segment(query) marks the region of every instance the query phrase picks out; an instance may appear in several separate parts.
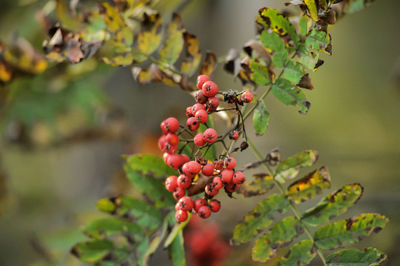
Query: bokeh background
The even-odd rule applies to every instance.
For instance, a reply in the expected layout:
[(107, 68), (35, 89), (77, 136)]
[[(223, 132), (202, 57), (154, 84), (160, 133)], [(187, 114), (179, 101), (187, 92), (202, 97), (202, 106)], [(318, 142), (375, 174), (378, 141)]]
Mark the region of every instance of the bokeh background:
[[(5, 111), (0, 112), (2, 138), (0, 143), (2, 172), (0, 183), (0, 265), (81, 265), (67, 251), (76, 241), (84, 239), (80, 229), (86, 222), (100, 215), (95, 209), (95, 202), (102, 197), (129, 193), (129, 186), (121, 172), (123, 161), (121, 154), (136, 152), (158, 153), (155, 143), (160, 133), (159, 122), (168, 115), (182, 116), (184, 108), (192, 102), (192, 98), (180, 89), (155, 85), (140, 86), (134, 81), (129, 68), (113, 68), (88, 62), (62, 68), (72, 78), (64, 80), (46, 78), (27, 78), (8, 87), (18, 92)], [(350, 214), (365, 212), (380, 212), (392, 220), (384, 231), (361, 242), (361, 246), (373, 245), (390, 255), (386, 265), (400, 265), (400, 104), (400, 25), (399, 20), (400, 2), (395, 0), (379, 0), (369, 8), (345, 18), (335, 25), (331, 32), (333, 40), (333, 56), (324, 56), (325, 64), (312, 75), (314, 90), (306, 93), (313, 106), (307, 115), (300, 115), (294, 107), (285, 106), (270, 96), (266, 103), (272, 117), (267, 134), (256, 139), (256, 143), (265, 153), (279, 146), (283, 157), (308, 149), (318, 150), (320, 155), (318, 165), (326, 165), (330, 171), (334, 190), (345, 184), (359, 182), (365, 187), (365, 193), (359, 204), (351, 209)], [(248, 40), (254, 37), (254, 18), (258, 9), (264, 6), (283, 8), (281, 1), (241, 0), (193, 0), (181, 11), (186, 27), (197, 35), (203, 50), (208, 49), (223, 57), (231, 47), (238, 49)], [(2, 0), (0, 12), (0, 39), (10, 41), (18, 35), (32, 41), (35, 48), (40, 49), (45, 33), (41, 30), (36, 11), (46, 6), (46, 1), (24, 0), (14, 1)], [(229, 199), (221, 195), (223, 210), (211, 218), (220, 226), (222, 237), (228, 239), (236, 222), (260, 199)], [(251, 265), (249, 245), (232, 248), (227, 265)], [(241, 88), (240, 81), (223, 72), (220, 66), (214, 77), (221, 88)], [(249, 150), (237, 156), (243, 165), (255, 159)], [(151, 261), (151, 265), (166, 265), (163, 252), (159, 252)], [(165, 1), (164, 10), (173, 10), (178, 1)], [(49, 96), (43, 93), (43, 86), (55, 92)], [(74, 99), (73, 103), (66, 101), (69, 96)], [(58, 114), (48, 118), (48, 112)], [(87, 111), (83, 106), (92, 105)]]

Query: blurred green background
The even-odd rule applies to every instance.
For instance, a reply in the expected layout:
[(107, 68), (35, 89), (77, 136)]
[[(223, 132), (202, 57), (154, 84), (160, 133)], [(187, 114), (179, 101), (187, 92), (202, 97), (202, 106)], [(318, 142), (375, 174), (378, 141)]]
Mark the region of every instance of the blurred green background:
[[(0, 182), (0, 190), (3, 194), (0, 206), (0, 265), (80, 265), (77, 261), (67, 251), (73, 243), (84, 238), (78, 228), (99, 215), (95, 209), (95, 202), (102, 197), (128, 192), (120, 171), (123, 161), (120, 154), (136, 152), (157, 152), (153, 144), (160, 133), (159, 122), (168, 115), (182, 116), (184, 108), (192, 102), (192, 98), (181, 89), (156, 85), (140, 86), (133, 80), (130, 69), (92, 66), (90, 61), (65, 68), (67, 73), (72, 73), (86, 67), (88, 74), (72, 78), (61, 85), (31, 78), (12, 86), (32, 89), (33, 93), (22, 93), (20, 106), (15, 103), (11, 112), (2, 113), (1, 164), (5, 174), (5, 183)], [(285, 106), (270, 96), (266, 102), (272, 118), (266, 136), (256, 138), (256, 143), (265, 153), (279, 146), (283, 157), (308, 149), (318, 150), (320, 154), (319, 165), (327, 165), (332, 177), (332, 191), (345, 184), (359, 182), (365, 187), (363, 198), (350, 213), (378, 212), (390, 217), (391, 221), (384, 231), (363, 241), (360, 246), (373, 245), (390, 255), (386, 265), (400, 265), (400, 121), (400, 24), (399, 20), (400, 2), (393, 0), (380, 0), (367, 9), (344, 18), (331, 31), (333, 42), (333, 56), (324, 56), (325, 64), (312, 75), (314, 90), (306, 93), (313, 106), (307, 115), (300, 115), (294, 107)], [(186, 27), (198, 36), (203, 50), (209, 49), (222, 57), (231, 48), (239, 49), (248, 40), (254, 37), (254, 18), (258, 9), (264, 6), (282, 8), (283, 4), (278, 1), (234, 0), (191, 0), (182, 13)], [(35, 10), (44, 6), (45, 2), (30, 0), (15, 1), (2, 0), (0, 12), (0, 39), (8, 41), (15, 32), (29, 40), (40, 50), (42, 41), (45, 37), (36, 18)], [(228, 239), (235, 224), (260, 198), (229, 200), (221, 195), (223, 210), (212, 217), (220, 224), (223, 235)], [(33, 112), (27, 122), (37, 145), (18, 145), (13, 142), (14, 131), (13, 122)], [(251, 265), (249, 247), (233, 248), (228, 265)], [(46, 124), (39, 112), (55, 99), (62, 115), (48, 122), (53, 126), (40, 126)], [(214, 77), (221, 88), (241, 88), (240, 80), (234, 80), (219, 67)], [(41, 86), (62, 87), (66, 95), (50, 97), (47, 101), (41, 93)], [(237, 156), (243, 165), (255, 159), (248, 150)], [(62, 99), (72, 96), (83, 105), (63, 103)], [(159, 265), (165, 254), (159, 253), (152, 260), (152, 265)], [(168, 1), (167, 7), (172, 11), (177, 1)], [(82, 128), (95, 128), (89, 136)], [(48, 131), (53, 132), (53, 127), (57, 137), (50, 137)], [(81, 107), (93, 105), (88, 111)]]

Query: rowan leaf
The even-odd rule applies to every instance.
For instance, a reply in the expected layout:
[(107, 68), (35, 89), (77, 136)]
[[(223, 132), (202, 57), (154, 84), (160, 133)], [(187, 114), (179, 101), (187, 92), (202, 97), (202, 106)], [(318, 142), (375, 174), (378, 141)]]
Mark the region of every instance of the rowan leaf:
[(305, 73), (304, 71), (301, 64), (297, 62), (293, 61), (288, 61), (287, 65), (285, 67), (282, 77), (287, 80), (288, 80), (294, 84), (300, 83), (299, 82)]
[[(186, 262), (184, 246), (184, 240), (182, 230), (180, 230), (176, 235), (172, 242), (168, 247), (168, 251), (171, 259), (174, 266), (186, 266)], [(173, 216), (169, 221), (170, 225), (176, 224)], [(190, 218), (189, 216), (188, 221)]]
[(318, 21), (318, 8), (317, 8), (315, 0), (304, 0), (305, 5), (306, 3), (307, 8), (309, 11), (311, 17), (314, 21)]
[(105, 15), (104, 19), (106, 24), (106, 30), (111, 33), (113, 44), (125, 48), (129, 48), (133, 43), (133, 34), (129, 27), (128, 27), (118, 11), (108, 3), (101, 3), (105, 9)]
[(299, 30), (302, 36), (306, 36), (308, 32), (308, 17), (306, 16), (301, 16), (299, 20)]
[(163, 43), (159, 52), (160, 56), (160, 60), (166, 63), (171, 65), (175, 63), (179, 57), (183, 48), (184, 43), (183, 36), (184, 29), (182, 23), (182, 19), (178, 14), (174, 13), (172, 19), (168, 24), (166, 32), (166, 38)]
[(200, 74), (202, 75), (206, 75), (210, 76), (215, 70), (217, 65), (217, 58), (215, 54), (213, 52), (207, 51), (205, 58), (201, 66), (200, 70)]
[(160, 244), (165, 237), (168, 227), (168, 221), (169, 220), (165, 219), (161, 227), (152, 235), (151, 240), (144, 254), (143, 259), (144, 261), (148, 261), (151, 255), (154, 254), (160, 245)]
[(360, 184), (356, 183), (354, 184), (347, 185), (338, 190), (322, 199), (316, 206), (308, 210), (303, 214), (302, 218), (302, 222), (309, 226), (317, 226), (327, 222), (337, 216), (346, 212), (348, 208), (355, 204), (359, 200), (363, 192), (363, 188)]
[(95, 263), (100, 261), (109, 254), (115, 249), (113, 242), (110, 241), (105, 239), (101, 239), (103, 240), (96, 240), (78, 243), (71, 249), (71, 253), (84, 262)]
[(275, 176), (276, 180), (282, 183), (289, 179), (292, 179), (297, 176), (300, 168), (304, 167), (311, 166), (317, 161), (318, 157), (318, 152), (313, 150), (306, 150), (288, 158), (280, 162), (275, 169)]
[(258, 203), (256, 207), (248, 213), (240, 223), (236, 225), (233, 234), (232, 242), (237, 243), (243, 243), (249, 241), (253, 239), (261, 232), (267, 228), (272, 224), (273, 220), (272, 214), (278, 211), (283, 212), (287, 211), (290, 205), (288, 199), (284, 195), (280, 195), (274, 194), (265, 199)]
[(252, 256), (253, 260), (260, 262), (265, 262), (270, 259), (274, 257), (277, 253), (278, 248), (283, 246), (287, 244), (293, 240), (301, 231), (301, 227), (298, 225), (299, 221), (295, 217), (289, 216), (283, 219), (274, 225), (272, 227), (269, 231), (259, 238), (257, 239), (255, 244), (253, 248)]
[(312, 198), (321, 193), (323, 189), (331, 187), (330, 179), (330, 175), (325, 167), (322, 167), (310, 173), (304, 177), (291, 184), (287, 189), (286, 196), (291, 200), (296, 203), (300, 203)]
[(381, 215), (372, 213), (366, 213), (355, 217), (344, 220), (341, 220), (324, 226), (316, 230), (314, 234), (314, 238), (315, 244), (318, 248), (323, 249), (332, 249), (341, 247), (347, 244), (352, 244), (357, 242), (373, 233), (377, 233), (387, 224), (388, 220), (387, 218)]
[(251, 71), (250, 78), (253, 81), (257, 84), (262, 86), (269, 85), (271, 82), (270, 72), (267, 66), (257, 61), (251, 61), (249, 65)]
[(299, 63), (300, 63), (306, 68), (310, 70), (314, 70), (319, 58), (319, 54), (308, 50), (306, 46), (302, 44), (303, 45), (300, 45), (298, 49)]
[(100, 239), (104, 237), (109, 237), (118, 234), (124, 235), (125, 234), (129, 234), (135, 237), (136, 240), (139, 241), (143, 238), (144, 234), (143, 230), (140, 226), (136, 224), (122, 219), (116, 218), (102, 218), (104, 219), (99, 219), (92, 222), (87, 225), (83, 231), (86, 235), (92, 238), (96, 239)]
[(137, 45), (139, 50), (145, 54), (148, 55), (152, 54), (159, 46), (161, 42), (162, 38), (161, 29), (162, 20), (161, 16), (158, 12), (154, 12), (150, 13), (146, 11), (143, 16), (142, 23), (141, 22), (142, 28), (137, 38)]
[(275, 65), (279, 67), (283, 67), (289, 55), (284, 42), (278, 34), (274, 32), (269, 32), (265, 30), (260, 34), (260, 39), (266, 48), (273, 52), (272, 59), (272, 61)]
[(132, 171), (133, 170), (139, 172), (144, 175), (150, 175), (156, 178), (164, 178), (171, 175), (177, 175), (178, 173), (176, 170), (172, 169), (164, 163), (163, 159), (157, 156), (149, 154), (134, 154), (126, 158), (126, 163)]
[(255, 110), (254, 109), (253, 120), (253, 124), (255, 131), (256, 135), (260, 136), (265, 134), (266, 131), (269, 123), (270, 115), (266, 108), (264, 101), (259, 101), (257, 106)]
[(186, 75), (191, 76), (194, 74), (198, 67), (201, 61), (201, 55), (199, 47), (199, 43), (197, 37), (187, 32), (184, 32), (184, 39), (186, 55), (184, 59), (181, 64), (181, 71), (186, 74)]
[(322, 50), (324, 50), (330, 42), (329, 36), (326, 32), (317, 30), (318, 29), (312, 29), (312, 30), (308, 35), (305, 41), (306, 46), (311, 48), (317, 51)]
[(341, 250), (329, 255), (326, 260), (328, 266), (355, 266), (353, 265), (362, 266), (373, 266), (378, 265), (386, 259), (386, 255), (377, 249), (370, 247), (363, 250), (353, 249), (349, 249)]
[(247, 181), (239, 187), (238, 191), (236, 192), (241, 194), (245, 197), (250, 197), (262, 195), (266, 193), (271, 190), (274, 185), (274, 180), (272, 176), (265, 174), (257, 174), (259, 175), (254, 175), (254, 177), (252, 181), (251, 182)]
[(313, 242), (310, 240), (302, 240), (291, 247), (288, 253), (281, 259), (280, 260), (277, 265), (281, 266), (302, 265), (309, 264), (313, 259), (316, 255), (316, 254), (313, 248)]
[(285, 104), (290, 105), (298, 105), (301, 109), (298, 111), (301, 113), (307, 113), (308, 110), (310, 106), (310, 104), (306, 99), (304, 94), (302, 90), (292, 85), (292, 83), (288, 80), (281, 78), (280, 77), (272, 86), (272, 91), (275, 97)]

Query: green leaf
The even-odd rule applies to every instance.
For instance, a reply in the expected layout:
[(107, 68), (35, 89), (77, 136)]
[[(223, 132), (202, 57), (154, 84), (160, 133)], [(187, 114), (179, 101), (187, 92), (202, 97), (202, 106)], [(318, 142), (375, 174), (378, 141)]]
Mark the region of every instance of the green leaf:
[(313, 29), (309, 34), (306, 39), (305, 42), (306, 46), (311, 48), (317, 51), (322, 50), (324, 50), (330, 42), (329, 36), (326, 32), (322, 31), (319, 31), (315, 29)]
[(256, 135), (260, 136), (265, 134), (266, 131), (269, 123), (270, 115), (266, 108), (265, 104), (263, 101), (259, 101), (257, 107), (254, 111), (253, 118), (253, 124), (255, 131)]
[(82, 261), (84, 262), (93, 263), (99, 262), (101, 260), (109, 254), (114, 250), (114, 246), (112, 242), (108, 240), (102, 239), (104, 240), (97, 240), (84, 242), (76, 244), (71, 250), (71, 253)]
[(328, 188), (331, 186), (329, 173), (325, 167), (322, 167), (310, 173), (306, 176), (298, 180), (290, 185), (287, 189), (286, 195), (287, 195), (289, 199), (296, 203), (300, 203), (312, 198), (321, 193), (323, 189)]
[(173, 15), (172, 21), (168, 23), (166, 34), (166, 38), (161, 47), (160, 52), (160, 60), (167, 63), (171, 65), (175, 63), (179, 57), (184, 45), (183, 34), (184, 30), (181, 17), (175, 13)]
[(180, 223), (176, 223), (175, 218), (171, 215), (172, 218), (170, 218), (170, 225), (173, 225), (173, 227), (171, 231), (167, 237), (164, 243), (164, 248), (165, 248), (172, 244), (175, 239), (178, 235), (184, 228), (189, 222), (191, 217), (191, 213), (189, 211), (188, 215), (188, 219), (184, 222)]
[(271, 50), (273, 53), (272, 60), (275, 65), (279, 67), (283, 67), (288, 57), (288, 52), (286, 48), (286, 46), (284, 42), (278, 34), (274, 32), (269, 32), (265, 30), (260, 34), (260, 39), (266, 48)]
[(308, 20), (307, 16), (302, 16), (299, 20), (299, 27), (301, 35), (306, 36), (308, 32)]
[(163, 159), (157, 156), (149, 154), (134, 154), (126, 158), (126, 164), (131, 170), (136, 171), (144, 175), (148, 175), (158, 179), (165, 178), (172, 175), (178, 175), (178, 172), (176, 170), (172, 169), (164, 163)]
[[(184, 240), (182, 230), (177, 233), (177, 234), (173, 241), (169, 246), (168, 249), (170, 257), (174, 266), (186, 266), (186, 262), (184, 246)], [(170, 218), (170, 225), (175, 223), (174, 217), (173, 216), (171, 220)]]
[(199, 43), (197, 37), (187, 32), (184, 32), (184, 39), (186, 55), (184, 59), (181, 64), (181, 71), (186, 74), (186, 75), (191, 76), (194, 74), (198, 67), (201, 61), (201, 55), (199, 47)]
[(259, 230), (267, 229), (272, 223), (272, 213), (279, 211), (283, 212), (287, 211), (290, 205), (289, 202), (285, 196), (280, 194), (281, 195), (274, 194), (258, 203), (256, 207), (252, 210), (244, 217), (243, 221), (236, 225), (234, 230), (233, 235), (232, 241), (236, 243), (243, 243), (249, 241), (253, 239), (259, 234)]
[(268, 67), (261, 63), (256, 61), (251, 61), (249, 65), (251, 71), (250, 78), (253, 81), (257, 84), (262, 86), (267, 85), (268, 85), (271, 83), (270, 74)]
[(318, 21), (319, 17), (318, 19), (318, 12), (315, 0), (304, 0), (304, 2), (306, 5), (308, 10), (309, 10), (311, 18), (315, 21)]
[(263, 22), (264, 20), (264, 25), (269, 25), (272, 30), (282, 36), (288, 34), (291, 38), (296, 46), (299, 42), (300, 39), (293, 24), (277, 10), (270, 8), (263, 8), (259, 10), (259, 13)]
[(347, 244), (352, 244), (357, 242), (365, 237), (378, 232), (387, 224), (388, 220), (387, 218), (381, 215), (372, 213), (368, 213), (366, 214), (362, 214), (356, 217), (350, 218), (345, 220), (341, 220), (331, 224), (322, 227), (316, 230), (314, 234), (315, 245), (321, 249), (329, 249), (338, 248), (343, 246)]
[(127, 196), (123, 196), (119, 197), (108, 198), (102, 199), (97, 202), (97, 207), (99, 210), (113, 214), (117, 213), (120, 217), (128, 213), (134, 218), (137, 224), (143, 228), (147, 228), (153, 230), (160, 226), (163, 216), (160, 210), (151, 205), (144, 201)]
[(265, 194), (269, 191), (271, 190), (274, 185), (274, 180), (272, 176), (265, 174), (256, 174), (258, 175), (254, 175), (254, 179), (250, 182), (246, 181), (245, 183), (240, 186), (237, 192), (241, 194), (245, 197), (250, 197), (257, 196)]
[(139, 50), (145, 54), (148, 55), (152, 54), (159, 46), (161, 42), (162, 38), (161, 29), (162, 19), (160, 14), (156, 12), (150, 13), (145, 12), (143, 16), (142, 24), (142, 28), (137, 38), (137, 45)]
[(169, 220), (165, 219), (161, 227), (153, 234), (152, 239), (150, 242), (149, 246), (148, 246), (144, 255), (144, 260), (147, 261), (150, 257), (151, 255), (155, 253), (161, 242), (164, 238), (166, 234), (168, 226), (168, 221)]
[(306, 150), (288, 158), (280, 162), (275, 169), (275, 177), (278, 181), (283, 183), (286, 179), (291, 179), (297, 176), (300, 168), (304, 167), (311, 166), (317, 161), (318, 157), (318, 152), (313, 150)]
[(292, 83), (288, 80), (281, 78), (276, 81), (276, 83), (272, 85), (272, 91), (275, 97), (285, 104), (290, 105), (297, 105), (301, 108), (299, 112), (302, 113), (307, 113), (307, 112), (309, 108), (310, 104), (306, 99), (304, 94), (302, 90), (292, 85)]
[(291, 81), (294, 84), (298, 84), (305, 72), (304, 71), (301, 64), (297, 62), (292, 61), (288, 61), (287, 65), (285, 67), (282, 77), (287, 80)]
[(314, 70), (314, 68), (318, 61), (319, 55), (319, 54), (308, 50), (306, 46), (302, 44), (303, 45), (300, 45), (298, 49), (299, 61), (304, 67), (310, 70)]
[(313, 259), (316, 255), (315, 251), (313, 249), (313, 242), (310, 240), (303, 240), (298, 243), (292, 246), (287, 254), (278, 263), (278, 265), (282, 266), (301, 265), (309, 264)]
[(370, 247), (363, 250), (353, 249), (340, 250), (328, 256), (326, 260), (328, 266), (367, 266), (372, 265), (370, 266), (378, 265), (386, 259), (386, 255), (380, 251), (375, 248)]
[(359, 200), (362, 195), (363, 191), (363, 187), (359, 184), (355, 183), (355, 184), (346, 185), (337, 191), (329, 195), (320, 201), (315, 207), (308, 210), (303, 214), (302, 218), (302, 222), (309, 226), (317, 226), (327, 222), (337, 216), (346, 212), (348, 208), (355, 204)]
[(128, 221), (116, 218), (104, 218), (102, 219), (96, 220), (88, 224), (83, 231), (87, 235), (92, 238), (99, 239), (105, 237), (109, 237), (118, 234), (132, 234), (138, 242), (143, 236), (143, 229), (138, 225)]
[(277, 253), (277, 249), (285, 245), (294, 239), (301, 231), (301, 227), (298, 226), (299, 221), (294, 217), (288, 216), (290, 217), (286, 217), (272, 227), (269, 232), (258, 238), (253, 248), (252, 256), (253, 260), (261, 262), (265, 262), (270, 259), (274, 257)]

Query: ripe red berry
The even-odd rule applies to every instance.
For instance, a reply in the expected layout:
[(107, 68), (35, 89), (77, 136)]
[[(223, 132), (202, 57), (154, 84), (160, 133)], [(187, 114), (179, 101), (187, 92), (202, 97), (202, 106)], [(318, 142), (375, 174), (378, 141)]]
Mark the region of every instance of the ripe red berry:
[(165, 135), (163, 136), (161, 136), (158, 140), (158, 146), (161, 151), (164, 151), (165, 147), (167, 143), (167, 140)]
[(241, 98), (242, 102), (246, 103), (250, 103), (253, 99), (253, 94), (249, 91), (245, 91), (241, 96)]
[(201, 170), (201, 166), (198, 162), (194, 161), (190, 161), (186, 163), (182, 166), (182, 172), (187, 175), (187, 176), (192, 178), (196, 176)]
[(204, 110), (198, 110), (195, 114), (195, 118), (201, 123), (206, 123), (208, 119), (208, 113)]
[(167, 165), (174, 169), (177, 169), (181, 167), (183, 163), (182, 157), (178, 154), (170, 154), (167, 159)]
[(197, 212), (200, 217), (204, 219), (208, 218), (211, 214), (211, 210), (209, 206), (201, 206), (198, 211), (199, 212)]
[(212, 144), (213, 143), (217, 140), (218, 136), (218, 135), (215, 129), (211, 128), (207, 128), (209, 129), (206, 129), (203, 133), (204, 140), (208, 143)]
[(175, 135), (177, 134), (172, 133), (168, 133), (165, 137), (167, 138), (165, 138), (168, 143), (174, 146), (177, 145), (178, 145), (179, 141), (179, 136)]
[(218, 194), (219, 190), (215, 188), (214, 184), (212, 183), (210, 183), (206, 185), (205, 189), (205, 193), (210, 196), (214, 196)]
[(216, 200), (212, 200), (209, 202), (209, 206), (212, 212), (218, 212), (220, 210), (221, 206), (221, 205), (220, 201)]
[(209, 98), (208, 99), (208, 100), (206, 104), (207, 108), (206, 108), (208, 112), (211, 112), (209, 113), (216, 111), (219, 105), (219, 101), (217, 97), (211, 97)]
[(214, 185), (215, 189), (219, 190), (220, 189), (223, 187), (223, 183), (221, 177), (217, 176), (213, 178), (212, 184)]
[(221, 172), (221, 180), (225, 183), (231, 183), (232, 181), (233, 176), (234, 174), (233, 170), (229, 169), (223, 169)]
[(173, 197), (177, 200), (178, 200), (184, 196), (185, 194), (185, 190), (182, 188), (178, 186), (177, 186), (174, 192), (173, 193)]
[(175, 209), (176, 211), (180, 210), (179, 200), (175, 205)]
[(213, 174), (214, 170), (214, 164), (212, 163), (207, 163), (207, 164), (203, 166), (202, 171), (202, 173), (206, 176), (211, 176)]
[(191, 178), (187, 176), (182, 174), (182, 175), (179, 176), (177, 180), (177, 185), (182, 188), (185, 189), (189, 188), (192, 182), (191, 183), (192, 179)]
[(239, 137), (239, 132), (235, 130), (233, 132), (232, 130), (229, 134), (229, 138), (235, 140), (237, 140)]
[(180, 223), (186, 221), (188, 218), (188, 214), (187, 212), (182, 210), (178, 210), (175, 215), (176, 221)]
[(204, 138), (203, 133), (200, 133), (196, 134), (193, 140), (195, 145), (200, 147), (204, 145), (205, 143), (205, 142)]
[(167, 161), (168, 163), (168, 159), (170, 154), (169, 154), (166, 152), (164, 152), (163, 155), (163, 159), (166, 165), (167, 163), (168, 165)]
[(210, 79), (208, 75), (199, 75), (197, 78), (197, 87), (200, 91), (202, 88), (204, 83), (210, 80)]
[(192, 111), (193, 115), (195, 115), (197, 111), (202, 110), (206, 110), (206, 108), (203, 104), (197, 103), (192, 106)]
[(236, 191), (239, 187), (239, 185), (234, 183), (229, 183), (225, 185), (225, 190), (228, 192), (232, 193)]
[(202, 198), (199, 198), (195, 200), (194, 203), (194, 209), (197, 213), (199, 211), (200, 207), (205, 206), (207, 205), (207, 201), (206, 200)]
[(191, 211), (193, 207), (193, 202), (192, 198), (189, 197), (189, 196), (185, 196), (183, 197), (178, 201), (179, 205), (179, 209), (183, 210), (184, 211)]
[(238, 171), (234, 173), (232, 181), (234, 182), (232, 183), (238, 184), (242, 184), (244, 183), (246, 178), (245, 179), (245, 175), (240, 171)]
[(229, 169), (234, 169), (236, 166), (236, 159), (232, 157), (227, 157), (225, 160), (225, 167)]
[(174, 192), (177, 186), (178, 186), (177, 181), (177, 176), (171, 176), (167, 178), (165, 182), (165, 186), (168, 191), (173, 192)]
[(160, 124), (160, 126), (165, 135), (166, 134), (169, 133), (167, 132), (174, 133), (179, 129), (179, 123), (177, 119), (173, 117), (169, 117)]
[(194, 116), (193, 112), (192, 111), (192, 106), (190, 106), (186, 108), (186, 117), (188, 117), (189, 118)]
[(204, 104), (206, 103), (208, 99), (203, 93), (200, 89), (199, 91), (196, 92), (195, 99), (197, 103)]
[(202, 90), (203, 94), (207, 97), (213, 97), (217, 94), (218, 90), (218, 85), (214, 83), (215, 82), (209, 80), (209, 81), (204, 82), (204, 83), (201, 90)]
[(189, 119), (188, 117), (186, 124), (189, 129), (193, 131), (195, 131), (199, 128), (200, 124), (195, 117), (190, 117)]

